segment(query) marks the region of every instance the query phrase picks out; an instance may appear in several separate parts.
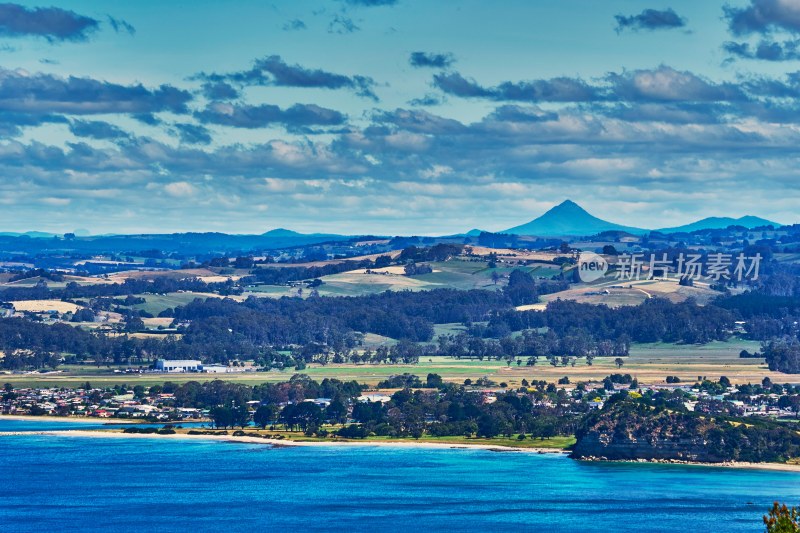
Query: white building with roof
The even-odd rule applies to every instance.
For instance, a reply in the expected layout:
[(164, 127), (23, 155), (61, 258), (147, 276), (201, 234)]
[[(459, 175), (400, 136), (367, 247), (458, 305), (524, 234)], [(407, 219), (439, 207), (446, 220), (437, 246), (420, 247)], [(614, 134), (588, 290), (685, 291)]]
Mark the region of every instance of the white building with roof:
[(157, 360), (156, 367), (157, 371), (164, 372), (197, 372), (201, 370), (203, 364), (198, 360)]

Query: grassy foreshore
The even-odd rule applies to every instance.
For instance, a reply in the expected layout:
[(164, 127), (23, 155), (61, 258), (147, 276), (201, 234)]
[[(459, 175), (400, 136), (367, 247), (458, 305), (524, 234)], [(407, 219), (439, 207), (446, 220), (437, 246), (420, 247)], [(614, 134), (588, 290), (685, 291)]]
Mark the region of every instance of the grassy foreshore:
[[(446, 445), (480, 445), (484, 446), (529, 449), (563, 450), (575, 443), (574, 437), (554, 437), (542, 440), (532, 439), (518, 440), (516, 434), (509, 438), (499, 437), (489, 439), (458, 436), (435, 437), (427, 435), (419, 439), (408, 437), (370, 436), (363, 439), (346, 439), (333, 436), (329, 437), (306, 436), (303, 432), (272, 428), (266, 429), (247, 427), (246, 433), (261, 442), (267, 442), (265, 435), (280, 436), (272, 440), (278, 443), (383, 443), (405, 442), (412, 443), (417, 442)], [(83, 423), (90, 422), (107, 425), (120, 426), (130, 426), (140, 424), (173, 424), (180, 427), (181, 422), (172, 422), (168, 421), (154, 422), (143, 420), (125, 420), (121, 419), (73, 416), (67, 417), (16, 415), (0, 415), (0, 420), (34, 421), (41, 422), (70, 422)], [(218, 433), (226, 430), (211, 430), (212, 421), (200, 419), (191, 422), (205, 422), (209, 428), (175, 428), (176, 435), (185, 435), (189, 437), (216, 437), (216, 435), (189, 435), (188, 431), (211, 431)], [(120, 428), (106, 430), (87, 430), (92, 433), (103, 432), (121, 432)], [(242, 437), (228, 436), (229, 440)], [(236, 429), (229, 429), (227, 433), (233, 433)], [(76, 434), (74, 430), (70, 430), (70, 434)], [(0, 431), (0, 435), (6, 434)]]

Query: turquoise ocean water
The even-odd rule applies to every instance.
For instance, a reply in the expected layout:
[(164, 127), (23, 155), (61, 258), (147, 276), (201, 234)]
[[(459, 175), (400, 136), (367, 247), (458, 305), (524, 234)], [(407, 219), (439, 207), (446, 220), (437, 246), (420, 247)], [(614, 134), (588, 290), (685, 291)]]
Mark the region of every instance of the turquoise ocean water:
[[(330, 446), (322, 447), (284, 447), (211, 441), (168, 441), (156, 439), (108, 439), (73, 437), (65, 436), (0, 436), (0, 529), (4, 532), (83, 531), (96, 532), (173, 531), (490, 531), (591, 531), (658, 532), (675, 531), (728, 532), (763, 531), (761, 517), (774, 500), (800, 505), (800, 473), (792, 473), (671, 465), (577, 462), (559, 455), (455, 449), (426, 449)], [(0, 420), (0, 431), (10, 431), (9, 422)]]

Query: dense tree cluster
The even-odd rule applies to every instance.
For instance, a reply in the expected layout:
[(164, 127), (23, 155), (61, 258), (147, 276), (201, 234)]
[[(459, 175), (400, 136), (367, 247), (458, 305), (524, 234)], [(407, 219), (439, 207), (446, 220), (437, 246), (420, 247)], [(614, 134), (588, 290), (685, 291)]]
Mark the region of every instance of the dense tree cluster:
[(780, 263), (776, 261), (765, 261), (763, 267), (755, 284), (757, 292), (773, 296), (791, 296), (795, 297), (800, 296), (800, 264), (792, 263)]
[(92, 358), (115, 360), (120, 361), (127, 359), (146, 357), (148, 350), (160, 347), (160, 341), (133, 339), (126, 336), (110, 337), (103, 334), (93, 333), (62, 323), (47, 325), (20, 318), (0, 318), (0, 350), (5, 354), (0, 361), (0, 368), (11, 369), (55, 367), (62, 358), (62, 354), (68, 358), (78, 356), (79, 359)]
[(740, 294), (718, 298), (713, 302), (716, 306), (735, 311), (738, 317), (745, 319), (750, 319), (754, 317), (761, 317), (780, 318), (784, 316), (800, 312), (800, 296), (776, 296), (757, 291), (748, 291)]
[(761, 354), (765, 359), (770, 369), (770, 370), (794, 374), (800, 373), (800, 342), (797, 338), (789, 337), (785, 337), (780, 339), (775, 339), (762, 343)]
[(174, 310), (173, 315), (176, 319), (193, 321), (185, 332), (187, 343), (242, 340), (257, 345), (324, 343), (329, 344), (342, 342), (351, 347), (352, 332), (373, 333), (393, 338), (422, 342), (429, 341), (433, 336), (433, 324), (487, 319), (491, 311), (510, 307), (510, 303), (502, 294), (483, 290), (461, 291), (445, 289), (422, 292), (387, 292), (370, 296), (311, 298), (304, 300), (296, 298), (269, 299), (251, 297), (241, 303), (230, 300), (212, 299), (194, 302)]
[(539, 389), (522, 392), (509, 392), (499, 395), (494, 403), (487, 403), (484, 395), (451, 385), (445, 386), (438, 392), (405, 388), (395, 393), (387, 403), (359, 403), (353, 406), (352, 418), (360, 425), (339, 430), (339, 435), (353, 438), (362, 437), (372, 434), (386, 436), (408, 436), (419, 438), (425, 433), (437, 436), (475, 436), (488, 438), (523, 434), (532, 438), (548, 438), (572, 433), (580, 417), (578, 404), (573, 405), (564, 391), (547, 393)]
[(166, 381), (158, 392), (173, 394), (175, 407), (205, 408), (241, 406), (251, 401), (266, 403), (281, 404), (289, 402), (301, 402), (306, 399), (325, 398), (343, 401), (359, 396), (366, 386), (353, 381), (346, 382), (336, 379), (325, 378), (322, 382), (317, 382), (302, 374), (296, 374), (288, 382), (274, 383), (265, 383), (253, 386), (228, 381), (216, 380), (206, 382), (190, 381), (180, 384)]
[(800, 317), (800, 296), (787, 296), (773, 295), (758, 291), (748, 291), (737, 295), (715, 299), (714, 305), (732, 310), (738, 320), (746, 321), (746, 338), (763, 341), (785, 336), (792, 336), (797, 337), (800, 332), (798, 321)]
[(373, 261), (367, 260), (358, 262), (356, 261), (345, 261), (318, 266), (304, 267), (300, 266), (270, 267), (262, 266), (251, 270), (249, 275), (244, 277), (240, 281), (241, 284), (260, 283), (272, 285), (284, 285), (293, 281), (298, 281), (307, 280), (354, 270), (360, 268), (373, 268)]
[(453, 257), (460, 256), (464, 249), (464, 245), (441, 243), (430, 247), (424, 248), (419, 248), (415, 246), (409, 246), (403, 249), (396, 259), (396, 262), (403, 264), (411, 262), (418, 263), (428, 261), (445, 261)]
[(551, 280), (543, 280), (535, 281), (530, 273), (517, 269), (510, 271), (508, 285), (503, 289), (505, 294), (508, 296), (514, 306), (527, 305), (537, 303), (540, 295), (555, 293), (569, 288), (569, 283), (562, 278)]
[(404, 274), (408, 276), (416, 276), (433, 273), (433, 269), (428, 263), (422, 263), (418, 264), (412, 262), (405, 265), (404, 270)]
[(540, 328), (547, 328), (561, 337), (577, 330), (584, 330), (584, 334), (595, 340), (618, 339), (625, 335), (632, 342), (658, 342), (705, 343), (715, 340), (724, 340), (729, 337), (734, 323), (733, 316), (729, 311), (715, 306), (699, 306), (691, 302), (674, 304), (665, 299), (651, 298), (637, 306), (625, 306), (615, 309), (602, 305), (584, 304), (566, 300), (557, 300), (549, 303), (544, 312), (530, 311), (503, 311), (492, 316), (484, 330), (474, 330), (475, 334), (488, 337), (499, 337), (515, 331)]
[(64, 281), (64, 277), (63, 273), (57, 271), (40, 268), (23, 271), (14, 272), (8, 281), (11, 282), (27, 279), (38, 277), (56, 282), (60, 282)]
[(552, 366), (574, 364), (576, 359), (585, 357), (590, 365), (594, 357), (616, 357), (627, 356), (630, 348), (630, 339), (624, 335), (614, 339), (596, 339), (584, 328), (578, 328), (563, 336), (558, 336), (552, 329), (540, 333), (534, 330), (527, 330), (516, 336), (508, 335), (499, 339), (483, 338), (464, 333), (439, 337), (437, 355), (444, 355), (457, 358), (469, 358), (481, 360), (505, 360), (509, 362), (525, 360), (525, 364), (529, 366), (535, 365), (540, 357), (548, 360)]

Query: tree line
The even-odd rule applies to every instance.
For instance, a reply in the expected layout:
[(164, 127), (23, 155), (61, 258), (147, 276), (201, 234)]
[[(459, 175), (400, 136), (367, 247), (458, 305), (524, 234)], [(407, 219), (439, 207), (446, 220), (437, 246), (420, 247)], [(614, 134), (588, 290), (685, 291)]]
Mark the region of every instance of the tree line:
[(549, 303), (543, 312), (502, 310), (492, 315), (487, 325), (472, 326), (470, 333), (474, 336), (491, 337), (495, 338), (504, 336), (512, 332), (532, 329), (547, 328), (561, 337), (582, 329), (586, 335), (595, 340), (620, 338), (624, 335), (633, 342), (706, 343), (715, 340), (725, 340), (731, 335), (734, 322), (733, 314), (729, 311), (713, 305), (700, 306), (693, 302), (673, 303), (663, 298), (649, 298), (639, 305), (613, 308), (603, 305), (578, 303), (570, 300), (556, 300)]
[(128, 278), (122, 283), (80, 285), (75, 282), (70, 282), (62, 289), (49, 288), (45, 280), (41, 280), (33, 287), (8, 287), (0, 290), (0, 300), (10, 302), (23, 300), (52, 299), (70, 301), (80, 298), (89, 298), (123, 296), (142, 294), (161, 294), (180, 291), (195, 292), (213, 292), (225, 295), (241, 294), (242, 290), (231, 281), (208, 283), (200, 279), (192, 277), (177, 279), (166, 277), (156, 277), (150, 280)]

